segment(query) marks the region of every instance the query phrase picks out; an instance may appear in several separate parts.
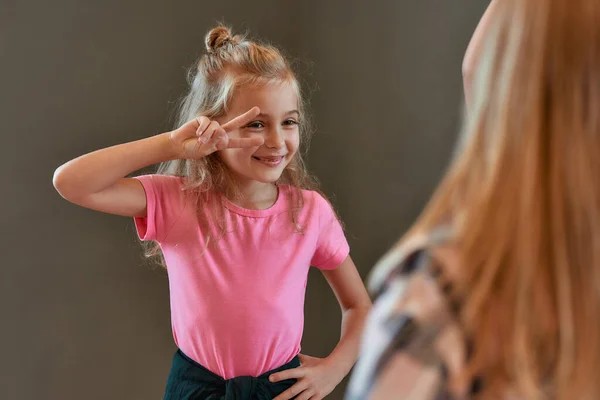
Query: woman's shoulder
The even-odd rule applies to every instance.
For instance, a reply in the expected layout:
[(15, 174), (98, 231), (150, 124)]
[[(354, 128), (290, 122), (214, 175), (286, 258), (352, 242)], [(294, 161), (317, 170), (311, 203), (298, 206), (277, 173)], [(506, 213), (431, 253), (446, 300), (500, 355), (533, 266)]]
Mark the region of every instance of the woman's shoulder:
[(439, 233), (435, 235), (415, 236), (390, 251), (376, 266), (370, 281), (370, 289), (375, 298), (373, 309), (367, 324), (361, 358), (355, 370), (351, 387), (354, 398), (366, 398), (368, 393), (377, 398), (386, 398), (393, 394), (399, 398), (429, 399), (431, 395), (446, 394), (446, 377), (458, 372), (464, 363), (466, 355), (466, 342), (456, 317), (455, 305), (448, 295), (449, 282), (444, 265), (457, 261), (457, 252), (449, 243), (447, 235)]
[(449, 228), (440, 228), (431, 233), (415, 234), (400, 242), (384, 255), (376, 264), (372, 271), (368, 281), (369, 290), (373, 293), (377, 293), (383, 291), (388, 283), (394, 279), (405, 280), (410, 278), (416, 272), (426, 268), (430, 273), (432, 268), (438, 272), (448, 269), (452, 275), (457, 269), (458, 252), (452, 243), (452, 236)]

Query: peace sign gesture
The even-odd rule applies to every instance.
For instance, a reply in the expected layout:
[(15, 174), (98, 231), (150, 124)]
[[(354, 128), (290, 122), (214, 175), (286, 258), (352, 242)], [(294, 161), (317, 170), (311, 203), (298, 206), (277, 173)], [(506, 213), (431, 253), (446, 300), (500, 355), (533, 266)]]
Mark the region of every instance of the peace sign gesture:
[(176, 159), (198, 159), (206, 156), (216, 151), (231, 148), (241, 148), (261, 146), (264, 142), (264, 139), (259, 137), (245, 138), (233, 138), (229, 137), (230, 133), (242, 127), (248, 123), (260, 113), (258, 106), (253, 108), (222, 125), (215, 121), (203, 116), (193, 119), (170, 133), (169, 137), (175, 149)]

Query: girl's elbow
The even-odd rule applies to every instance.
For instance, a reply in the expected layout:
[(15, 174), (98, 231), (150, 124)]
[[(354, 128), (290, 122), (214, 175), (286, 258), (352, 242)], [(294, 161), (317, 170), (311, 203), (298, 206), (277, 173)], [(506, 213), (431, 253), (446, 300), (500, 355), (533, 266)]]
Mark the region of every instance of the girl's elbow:
[(74, 185), (72, 184), (72, 180), (69, 175), (69, 169), (64, 166), (66, 165), (62, 165), (56, 169), (53, 175), (52, 182), (55, 189), (63, 198), (69, 201), (76, 203), (77, 195), (76, 190), (74, 190)]

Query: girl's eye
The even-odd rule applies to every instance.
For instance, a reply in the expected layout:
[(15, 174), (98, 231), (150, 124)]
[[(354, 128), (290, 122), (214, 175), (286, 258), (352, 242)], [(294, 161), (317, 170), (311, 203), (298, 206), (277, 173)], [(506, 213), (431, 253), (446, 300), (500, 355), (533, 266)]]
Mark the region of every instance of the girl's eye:
[(284, 125), (291, 126), (300, 124), (298, 122), (298, 121), (291, 119), (287, 119), (289, 120), (284, 121)]
[(246, 126), (247, 128), (258, 129), (264, 128), (265, 125), (262, 122), (258, 121), (254, 121), (256, 122), (252, 122)]

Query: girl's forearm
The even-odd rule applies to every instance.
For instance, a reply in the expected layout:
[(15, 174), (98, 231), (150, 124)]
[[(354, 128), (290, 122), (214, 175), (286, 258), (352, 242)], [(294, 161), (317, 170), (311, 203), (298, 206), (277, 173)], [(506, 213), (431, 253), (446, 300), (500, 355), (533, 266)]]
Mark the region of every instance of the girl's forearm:
[(175, 153), (167, 132), (144, 139), (114, 146), (92, 152), (74, 159), (60, 166), (55, 172), (53, 181), (56, 188), (65, 198), (77, 198), (99, 192), (111, 186), (120, 179), (135, 171), (147, 166), (172, 159)]
[(339, 342), (333, 351), (326, 359), (333, 369), (338, 371), (338, 376), (340, 381), (348, 374), (355, 363), (358, 357), (361, 340), (366, 317), (370, 309), (370, 303), (358, 305), (343, 312), (342, 325), (342, 334)]

